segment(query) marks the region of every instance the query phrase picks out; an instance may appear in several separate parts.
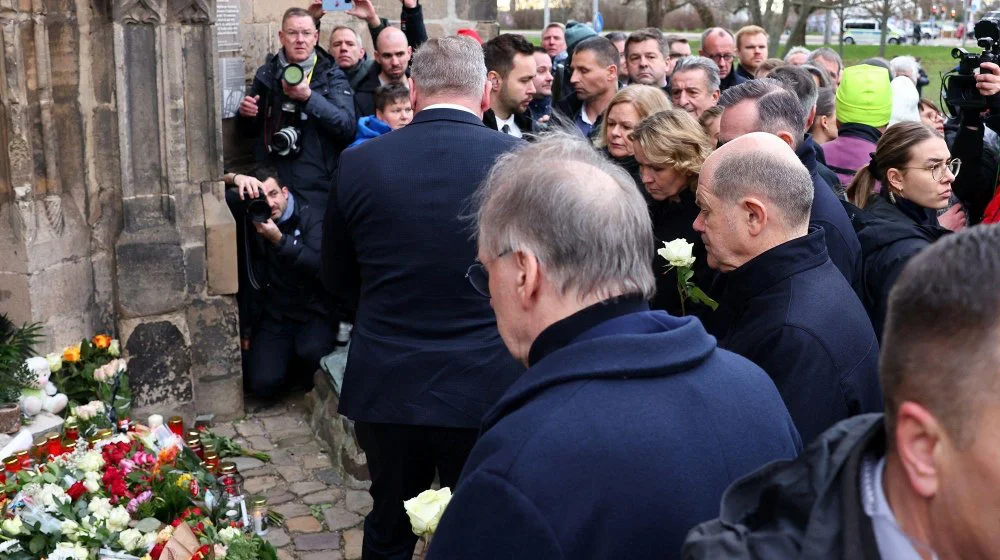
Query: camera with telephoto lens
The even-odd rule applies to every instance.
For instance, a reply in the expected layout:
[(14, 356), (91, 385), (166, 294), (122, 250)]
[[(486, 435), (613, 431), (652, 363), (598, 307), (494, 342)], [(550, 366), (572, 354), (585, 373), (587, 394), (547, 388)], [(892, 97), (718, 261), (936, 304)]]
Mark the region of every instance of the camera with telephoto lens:
[(959, 61), (959, 66), (957, 71), (946, 76), (945, 87), (945, 99), (948, 105), (959, 110), (972, 110), (981, 111), (987, 108), (987, 103), (976, 87), (975, 73), (980, 67), (982, 63), (988, 62), (997, 63), (1000, 58), (1000, 20), (991, 17), (987, 17), (977, 22), (974, 27), (974, 33), (979, 47), (983, 49), (981, 53), (971, 53), (961, 48), (952, 48), (951, 56)]
[(264, 223), (271, 219), (271, 208), (268, 202), (263, 197), (263, 192), (260, 197), (246, 200), (245, 206), (247, 218), (254, 223)]
[(280, 156), (290, 156), (297, 155), (301, 150), (299, 143), (301, 136), (299, 129), (293, 126), (286, 126), (272, 135), (270, 145), (270, 151)]

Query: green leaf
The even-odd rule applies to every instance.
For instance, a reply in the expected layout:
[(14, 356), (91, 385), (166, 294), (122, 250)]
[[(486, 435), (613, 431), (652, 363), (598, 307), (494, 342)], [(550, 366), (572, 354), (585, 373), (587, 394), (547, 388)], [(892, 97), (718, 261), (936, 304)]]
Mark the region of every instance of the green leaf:
[(46, 538), (42, 535), (37, 535), (33, 537), (29, 543), (29, 551), (33, 554), (37, 554), (41, 552), (45, 547), (46, 543)]
[(703, 292), (700, 288), (692, 284), (688, 286), (688, 293), (691, 300), (707, 306), (714, 311), (718, 308), (718, 303)]
[(46, 482), (52, 484), (54, 484), (57, 480), (56, 476), (52, 473), (47, 471), (42, 475), (42, 479)]

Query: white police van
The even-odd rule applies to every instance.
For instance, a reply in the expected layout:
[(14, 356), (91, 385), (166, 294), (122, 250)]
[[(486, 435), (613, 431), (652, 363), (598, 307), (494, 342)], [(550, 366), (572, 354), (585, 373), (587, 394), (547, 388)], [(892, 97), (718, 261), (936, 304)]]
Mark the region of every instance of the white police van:
[[(844, 21), (843, 30), (843, 42), (847, 44), (879, 44), (881, 33), (880, 21), (875, 19), (848, 19)], [(906, 35), (899, 29), (892, 25), (888, 25), (887, 34), (887, 44), (901, 44), (906, 42)]]

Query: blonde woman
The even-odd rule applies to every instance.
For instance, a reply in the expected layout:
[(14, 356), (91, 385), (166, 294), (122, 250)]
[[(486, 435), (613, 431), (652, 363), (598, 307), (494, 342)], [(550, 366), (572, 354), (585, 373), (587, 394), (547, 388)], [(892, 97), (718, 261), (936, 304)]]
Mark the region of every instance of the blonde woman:
[[(657, 245), (679, 238), (694, 244), (693, 254), (697, 259), (694, 266), (696, 284), (707, 289), (712, 274), (706, 263), (704, 244), (692, 225), (699, 212), (694, 198), (701, 166), (713, 149), (710, 138), (698, 121), (683, 109), (671, 109), (651, 115), (637, 126), (631, 136), (635, 158), (639, 165), (641, 179), (650, 201), (650, 209)], [(652, 306), (677, 315), (681, 312), (674, 273), (664, 274), (664, 262), (654, 262), (658, 286)]]
[(665, 93), (661, 89), (651, 86), (637, 84), (629, 86), (619, 91), (610, 102), (604, 113), (600, 129), (594, 141), (595, 146), (630, 173), (638, 186), (642, 185), (634, 155), (630, 134), (641, 121), (651, 114), (671, 108), (671, 104)]

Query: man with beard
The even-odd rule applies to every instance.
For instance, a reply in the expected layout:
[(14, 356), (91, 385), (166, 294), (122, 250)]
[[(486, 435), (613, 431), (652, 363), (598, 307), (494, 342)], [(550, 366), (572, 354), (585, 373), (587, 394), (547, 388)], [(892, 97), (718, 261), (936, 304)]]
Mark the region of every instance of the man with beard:
[(375, 54), (376, 62), (360, 82), (355, 89), (357, 107), (359, 117), (374, 114), (374, 92), (381, 85), (392, 83), (404, 83), (412, 54), (414, 49), (409, 46), (406, 35), (396, 27), (387, 27), (376, 37)]
[(534, 80), (535, 91), (532, 101), (529, 105), (529, 110), (536, 123), (543, 123), (548, 121), (552, 111), (552, 94), (554, 78), (551, 71), (551, 60), (543, 48), (537, 46), (534, 51), (534, 58), (536, 65), (536, 72)]
[(537, 70), (533, 47), (523, 36), (514, 34), (501, 34), (483, 45), (487, 76), (490, 87), (490, 109), (484, 112), (483, 121), (486, 126), (518, 138), (533, 131), (532, 115), (527, 110), (535, 92), (534, 80)]

